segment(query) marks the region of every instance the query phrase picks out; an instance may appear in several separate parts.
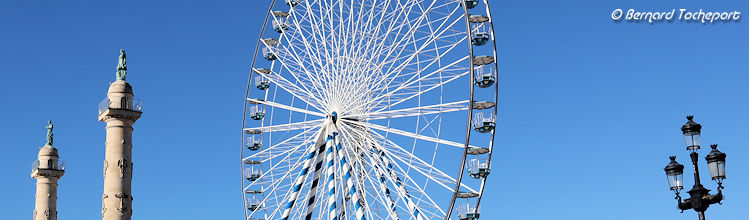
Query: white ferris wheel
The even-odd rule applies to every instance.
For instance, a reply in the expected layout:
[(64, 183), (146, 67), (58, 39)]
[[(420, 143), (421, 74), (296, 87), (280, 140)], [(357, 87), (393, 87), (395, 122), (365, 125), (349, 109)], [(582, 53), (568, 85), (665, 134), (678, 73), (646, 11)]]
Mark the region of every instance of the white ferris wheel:
[(272, 0), (252, 59), (243, 120), (241, 164), (245, 215), (247, 219), (418, 219), (479, 219), (480, 203), (490, 169), (497, 114), (497, 55), (492, 20), (487, 0), (288, 0), (278, 1)]

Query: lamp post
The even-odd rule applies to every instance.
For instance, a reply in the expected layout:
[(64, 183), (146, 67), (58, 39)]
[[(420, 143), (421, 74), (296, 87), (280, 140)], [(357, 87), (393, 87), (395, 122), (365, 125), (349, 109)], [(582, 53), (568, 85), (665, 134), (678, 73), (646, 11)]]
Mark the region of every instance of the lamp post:
[(682, 211), (692, 209), (697, 212), (700, 220), (705, 220), (705, 211), (711, 204), (720, 203), (723, 198), (722, 191), (723, 187), (722, 182), (725, 178), (725, 162), (726, 154), (717, 150), (717, 144), (711, 145), (712, 150), (705, 158), (708, 164), (712, 179), (718, 183), (717, 194), (709, 194), (709, 190), (703, 187), (700, 181), (698, 165), (698, 154), (696, 151), (700, 149), (700, 139), (701, 125), (693, 121), (693, 116), (687, 116), (688, 121), (681, 129), (683, 133), (687, 151), (691, 151), (690, 155), (693, 167), (695, 185), (687, 192), (691, 197), (683, 201), (679, 194), (683, 187), (683, 165), (676, 162), (676, 156), (670, 156), (670, 162), (664, 169), (666, 173), (670, 189), (675, 192), (678, 203), (678, 208)]

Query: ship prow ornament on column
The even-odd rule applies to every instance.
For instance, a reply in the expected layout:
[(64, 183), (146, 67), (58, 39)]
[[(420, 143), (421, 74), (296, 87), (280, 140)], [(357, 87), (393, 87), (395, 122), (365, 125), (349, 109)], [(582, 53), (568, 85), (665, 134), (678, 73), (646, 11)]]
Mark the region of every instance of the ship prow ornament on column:
[(131, 193), (132, 173), (133, 168), (132, 155), (132, 126), (142, 113), (141, 101), (134, 98), (132, 86), (125, 81), (127, 73), (125, 50), (121, 50), (117, 67), (116, 80), (110, 86), (106, 98), (100, 103), (98, 119), (106, 123), (106, 149), (103, 169), (104, 181), (104, 189), (102, 197), (102, 215), (104, 220), (131, 220), (132, 206), (133, 197)]
[(37, 180), (36, 187), (36, 194), (35, 207), (33, 215), (34, 220), (57, 220), (57, 211), (56, 206), (58, 181), (64, 174), (64, 163), (59, 160), (58, 150), (53, 147), (53, 132), (52, 134), (53, 125), (50, 120), (47, 128), (47, 141), (45, 145), (39, 149), (38, 159), (32, 163), (31, 177)]

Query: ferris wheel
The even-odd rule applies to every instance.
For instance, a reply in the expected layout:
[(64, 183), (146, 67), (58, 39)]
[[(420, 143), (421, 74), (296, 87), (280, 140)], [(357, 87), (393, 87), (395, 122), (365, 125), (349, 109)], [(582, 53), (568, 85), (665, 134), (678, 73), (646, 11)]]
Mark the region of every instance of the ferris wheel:
[(244, 109), (241, 153), (242, 189), (246, 219), (457, 219), (466, 220), (479, 219), (480, 204), (490, 170), (497, 115), (497, 54), (492, 19), (487, 0), (273, 0), (261, 30), (252, 61)]

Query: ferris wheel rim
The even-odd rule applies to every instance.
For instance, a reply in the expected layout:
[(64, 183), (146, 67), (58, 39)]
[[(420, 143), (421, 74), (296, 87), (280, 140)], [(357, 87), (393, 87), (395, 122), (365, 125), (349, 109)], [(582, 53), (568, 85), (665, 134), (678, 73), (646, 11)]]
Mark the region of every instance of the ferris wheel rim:
[[(250, 71), (249, 77), (248, 78), (246, 91), (245, 95), (245, 99), (243, 102), (243, 106), (242, 129), (246, 128), (245, 127), (246, 123), (247, 108), (248, 102), (246, 101), (249, 97), (250, 93), (253, 74), (254, 71)], [(247, 207), (247, 196), (245, 192), (245, 180), (241, 178), (241, 191), (245, 216), (246, 219), (249, 215)], [(273, 5), (275, 5), (276, 0), (271, 0), (270, 6), (262, 27), (258, 38), (262, 38), (266, 29), (267, 22), (270, 17)], [(241, 136), (240, 159), (244, 158), (245, 151), (244, 148), (245, 137), (245, 133), (246, 132), (242, 131)], [(256, 44), (253, 57), (250, 63), (250, 67), (254, 67), (257, 58), (256, 54), (258, 53), (260, 46), (259, 40)], [(243, 163), (240, 163), (240, 171), (243, 177), (245, 167)]]
[[(468, 154), (471, 131), (471, 122), (473, 118), (474, 92), (475, 87), (471, 86), (471, 98), (468, 119), (464, 153), (459, 174), (457, 178), (459, 179), (449, 206), (445, 220), (449, 220), (452, 212), (455, 207), (455, 202), (458, 198), (460, 185), (463, 175), (463, 170), (466, 165), (466, 161)], [(495, 68), (496, 77), (499, 78), (498, 58), (496, 42), (496, 36), (494, 32), (494, 23), (489, 5), (488, 0), (482, 0), (486, 8), (486, 14), (489, 18), (487, 22), (490, 24), (490, 28), (492, 32), (491, 37), (491, 42), (494, 60), (493, 64)], [(465, 22), (467, 28), (469, 54), (472, 63), (474, 63), (474, 58), (473, 45), (471, 42), (472, 34), (471, 36), (470, 15), (468, 5), (463, 3), (463, 7), (465, 15)], [(487, 162), (489, 167), (491, 167), (492, 154), (495, 142), (494, 141), (496, 129), (493, 129), (491, 133)], [(476, 203), (474, 206), (475, 209), (479, 209), (481, 200), (485, 189), (487, 178), (482, 178)], [(499, 80), (494, 85), (494, 101), (495, 105), (493, 114), (496, 119), (499, 107), (498, 96)], [(470, 81), (472, 84), (474, 81), (474, 68), (471, 68)]]
[[(462, 179), (462, 171), (466, 164), (467, 153), (470, 145), (471, 122), (473, 117), (474, 101), (473, 85), (475, 68), (472, 65), (469, 72), (470, 95), (468, 111), (468, 116), (465, 142), (464, 145), (464, 152), (461, 163), (461, 174), (457, 178)], [(245, 105), (243, 115), (243, 131), (246, 127), (247, 117), (247, 107), (252, 87), (253, 76), (258, 73), (254, 71), (250, 71), (245, 99)], [(474, 63), (474, 56), (471, 41), (471, 27), (468, 21), (470, 15), (467, 8), (463, 5), (465, 19), (467, 24), (466, 33), (468, 37), (467, 43), (469, 44), (469, 55), (470, 63)], [(448, 208), (448, 214), (446, 214), (445, 219), (450, 219), (450, 214), (455, 206), (454, 202), (458, 195), (461, 187), (461, 180), (456, 181), (456, 189), (453, 193), (453, 198)], [(272, 0), (271, 5), (266, 16), (260, 35), (260, 39), (264, 39), (263, 38), (268, 22), (273, 15), (273, 11), (276, 1)], [(489, 24), (490, 24), (494, 57), (497, 58), (496, 42), (493, 25), (493, 20), (490, 19)], [(486, 178), (482, 178), (477, 201), (475, 206), (478, 207), (483, 196), (484, 189), (486, 182)], [(491, 152), (493, 154), (495, 130), (492, 130), (489, 147), (489, 156), (486, 163), (491, 164)], [(258, 41), (253, 56), (251, 65), (254, 69), (256, 62), (259, 50), (261, 44), (266, 44), (262, 41)], [(242, 185), (243, 201), (247, 208), (247, 198), (245, 191), (246, 183), (243, 179)], [(494, 103), (498, 105), (498, 81), (494, 86)], [(245, 142), (245, 130), (242, 133), (242, 143), (243, 143), (241, 156), (244, 160), (245, 156), (244, 144)], [(487, 0), (483, 0), (487, 8), (487, 16), (491, 16), (489, 9)], [(496, 117), (498, 109), (498, 106), (494, 108), (493, 116)], [(497, 62), (494, 62), (496, 76), (498, 76)], [(249, 209), (245, 208), (245, 217), (250, 218), (248, 210)], [(245, 167), (244, 163), (241, 163), (241, 167), (244, 172)]]
[[(499, 78), (499, 66), (498, 61), (499, 59), (497, 50), (496, 39), (496, 35), (492, 33), (492, 39), (493, 55), (495, 58), (494, 66), (496, 70), (496, 77)], [(489, 4), (488, 0), (483, 0), (486, 7), (486, 13), (489, 18), (490, 29), (494, 32), (494, 22), (493, 15), (491, 12), (491, 8)], [(496, 129), (492, 133), (490, 141), (490, 149), (488, 153), (488, 159), (487, 163), (491, 166), (491, 160), (495, 143), (495, 139), (494, 138), (496, 134)], [(494, 109), (493, 115), (498, 118), (497, 114), (499, 107), (499, 97), (498, 93), (499, 85), (500, 81), (497, 81), (495, 85), (495, 98), (494, 103), (497, 105)], [(480, 188), (480, 192), (481, 196), (477, 197), (476, 208), (478, 208), (483, 197), (483, 193), (486, 185), (487, 178), (483, 178)]]

